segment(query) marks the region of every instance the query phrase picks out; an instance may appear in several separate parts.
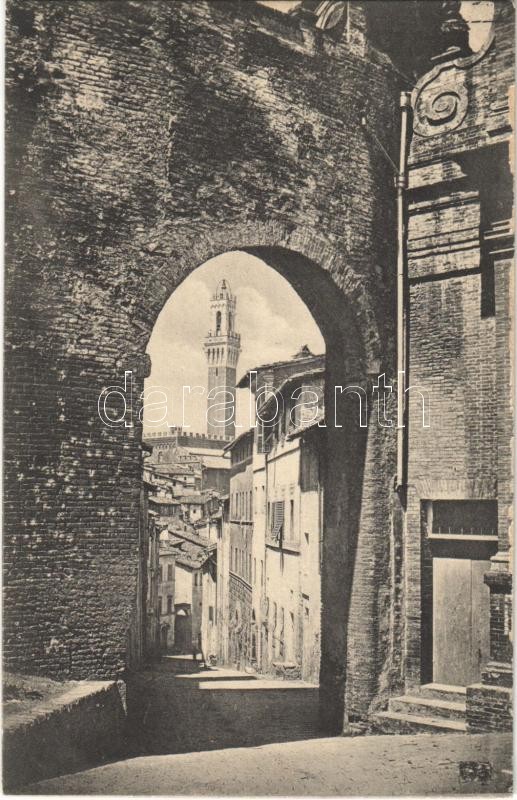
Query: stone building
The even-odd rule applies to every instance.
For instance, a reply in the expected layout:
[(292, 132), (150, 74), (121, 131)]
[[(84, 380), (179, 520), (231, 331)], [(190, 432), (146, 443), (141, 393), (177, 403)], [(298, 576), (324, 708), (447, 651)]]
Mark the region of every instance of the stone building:
[(175, 609), (175, 583), (176, 561), (176, 552), (170, 541), (168, 530), (166, 529), (160, 533), (159, 542), (158, 585), (158, 601), (160, 632), (160, 653), (166, 653), (174, 646)]
[(217, 434), (202, 434), (185, 431), (179, 426), (170, 426), (166, 432), (149, 431), (144, 434), (144, 441), (151, 450), (151, 454), (145, 461), (156, 471), (172, 479), (177, 489), (182, 489), (183, 494), (211, 489), (222, 492), (228, 491), (228, 463), (223, 457), (228, 438)]
[(220, 527), (217, 534), (216, 581), (217, 632), (217, 649), (218, 663), (229, 664), (229, 629), (230, 619), (229, 596), (230, 552), (230, 538), (228, 534), (230, 523), (230, 498), (228, 494), (221, 499), (221, 514)]
[(201, 579), (202, 585), (201, 643), (202, 647), (202, 653), (208, 665), (215, 665), (218, 660), (219, 649), (218, 628), (217, 558), (217, 539), (209, 544), (206, 557), (202, 567)]
[(221, 575), (228, 594), (227, 645), (221, 638), (220, 647), (226, 648), (228, 662), (238, 667), (251, 667), (259, 671), (318, 682), (320, 661), (320, 596), (323, 506), (320, 456), (323, 409), (325, 357), (313, 355), (305, 346), (293, 359), (257, 367), (241, 379), (239, 386), (251, 385), (257, 409), (256, 426), (238, 437), (226, 448), (231, 457), (229, 520), (223, 528), (223, 539), (227, 538), (227, 559), (220, 555), (228, 569)]
[[(432, 427), (423, 427), (420, 402), (409, 402), (405, 511), (403, 527), (394, 530), (394, 554), (405, 566), (405, 577), (390, 597), (396, 609), (401, 601), (405, 610), (393, 628), (402, 644), (400, 658), (407, 697), (420, 693), (421, 686), (443, 684), (460, 688), (454, 698), (466, 711), (468, 730), (509, 727), (510, 699), (508, 661), (510, 649), (509, 588), (512, 491), (510, 484), (512, 394), (509, 389), (511, 356), (508, 338), (511, 328), (512, 188), (509, 136), (511, 126), (513, 51), (508, 37), (512, 14), (511, 3), (493, 3), (484, 35), (474, 43), (466, 22), (452, 8), (442, 27), (445, 41), (433, 60), (435, 66), (418, 80), (411, 97), (413, 116), (408, 168), (407, 311), (409, 330), (409, 384), (428, 392)], [(412, 706), (397, 704), (399, 713)]]
[[(286, 278), (312, 312), (326, 343), (325, 415), (342, 423), (324, 435), (324, 537), (322, 548), (320, 710), (323, 731), (341, 733), (347, 716), (397, 712), (390, 701), (429, 691), (431, 652), (446, 679), (466, 680), (458, 705), (470, 730), (508, 727), (511, 674), (512, 384), (512, 169), (513, 3), (496, 0), (480, 41), (459, 4), (399, 3), (348, 2), (335, 27), (309, 13), (285, 16), (255, 3), (88, 2), (16, 0), (8, 6), (6, 29), (6, 311), (5, 354), (4, 655), (6, 668), (62, 678), (113, 678), (127, 667), (131, 631), (142, 632), (139, 567), (148, 532), (142, 525), (142, 437), (138, 403), (149, 368), (146, 346), (163, 304), (190, 273), (214, 256), (236, 250), (254, 254)], [(399, 426), (388, 401), (389, 424), (378, 424), (373, 401), (380, 374), (392, 388), (398, 377), (397, 354), (407, 366), (404, 384), (423, 387), (430, 399), (431, 428), (422, 427), (421, 397), (409, 391), (408, 425)], [(452, 590), (456, 579), (466, 589), (484, 634), (477, 644), (464, 606), (452, 633), (438, 589)], [(448, 678), (442, 652), (452, 635), (460, 645), (465, 673)], [(408, 168), (395, 183), (393, 162), (400, 148), (401, 119), (408, 120)], [(358, 424), (357, 397), (332, 392), (335, 386), (359, 386), (368, 399), (368, 426)], [(465, 521), (484, 521), (481, 531)]]
[(138, 587), (136, 597), (136, 614), (128, 635), (128, 654), (127, 663), (129, 668), (137, 668), (147, 660), (157, 657), (160, 652), (160, 618), (161, 606), (158, 599), (159, 555), (160, 529), (158, 514), (149, 508), (149, 498), (157, 489), (151, 470), (144, 470), (142, 485), (141, 517), (140, 522), (142, 533), (139, 544), (138, 575)]
[[(212, 542), (197, 534), (192, 526), (178, 525), (172, 522), (159, 534), (159, 549), (156, 571), (156, 601), (158, 626), (157, 640), (154, 649), (149, 649), (148, 656), (155, 656), (165, 653), (191, 656), (194, 646), (198, 648), (201, 635), (202, 650), (207, 660), (217, 661), (218, 642), (217, 633), (217, 538)], [(154, 585), (151, 577), (150, 586)]]
[(220, 642), (220, 657), (226, 656), (227, 662), (238, 668), (249, 666), (252, 660), (251, 635), (252, 609), (252, 590), (253, 568), (252, 563), (253, 539), (253, 429), (243, 433), (226, 447), (226, 452), (231, 460), (229, 501), (228, 505), (229, 519), (223, 527), (223, 540), (219, 546), (228, 552), (228, 559), (220, 558), (225, 568), (221, 575), (223, 596), (228, 596), (227, 613), (223, 637)]
[[(295, 591), (297, 600), (305, 604), (303, 612), (296, 606), (296, 620), (292, 622), (297, 632), (290, 640), (290, 644), (296, 640), (296, 654), (290, 653), (297, 661), (289, 671), (295, 674), (301, 670), (302, 656), (299, 648), (303, 632), (298, 633), (298, 622), (302, 615), (310, 614), (314, 635), (319, 634), (320, 566), (317, 558), (312, 565), (307, 579), (314, 583), (312, 589), (305, 592), (305, 598), (301, 598), (299, 587), (300, 566), (299, 545), (289, 550), (278, 547), (281, 530), (277, 528), (274, 545), (272, 540), (273, 512), (272, 502), (284, 502), (284, 525), (286, 497), (272, 496), (283, 491), (294, 494), (287, 499), (289, 515), (292, 501), (300, 488), (300, 475), (297, 471), (297, 454), (289, 455), (287, 469), (290, 474), (290, 481), (277, 480), (275, 466), (268, 460), (266, 438), (277, 439), (282, 429), (282, 440), (286, 418), (284, 414), (283, 429), (279, 418), (276, 429), (258, 425), (255, 431), (253, 458), (253, 525), (252, 644), (252, 664), (260, 671), (274, 671), (273, 662), (290, 662), (285, 653), (285, 633), (286, 607), (290, 615)], [(245, 374), (238, 383), (239, 388), (247, 387), (252, 391), (257, 409), (282, 385), (287, 386), (291, 377), (320, 371), (324, 363), (324, 357), (314, 355), (304, 346), (292, 359), (260, 366)], [(306, 652), (304, 678), (317, 680), (318, 669)], [(292, 579), (292, 585), (285, 589), (285, 566)], [(267, 592), (267, 570), (268, 558), (271, 569), (269, 580), (271, 591)], [(277, 634), (282, 628), (282, 607), (284, 611), (284, 637)], [(282, 603), (276, 593), (287, 593), (287, 601)], [(319, 540), (317, 532), (313, 531), (312, 543)], [(264, 419), (275, 416), (264, 409)], [(313, 635), (306, 635), (306, 649)], [(301, 516), (302, 510), (300, 501), (297, 509)], [(279, 672), (285, 674), (285, 668), (279, 667)], [(281, 521), (278, 515), (274, 522)], [(312, 613), (310, 608), (312, 596)]]
[(172, 599), (172, 611), (174, 623), (172, 650), (178, 654), (191, 654), (194, 646), (198, 646), (198, 639), (201, 632), (203, 612), (203, 566), (207, 558), (208, 541), (200, 537), (192, 530), (185, 531), (171, 525), (166, 534), (169, 547), (174, 556), (174, 593)]
[(282, 364), (273, 373), (273, 392), (258, 411), (263, 419), (272, 418), (271, 408), (279, 409), (273, 426), (265, 426), (258, 438), (263, 454), (262, 482), (256, 482), (257, 493), (265, 496), (265, 549), (264, 554), (265, 584), (262, 597), (265, 601), (265, 613), (262, 619), (262, 669), (271, 670), (278, 674), (301, 678), (317, 683), (319, 679), (320, 646), (321, 594), (320, 587), (323, 526), (322, 451), (324, 415), (324, 356), (313, 360), (313, 366), (293, 373), (279, 382), (276, 374), (284, 372), (286, 365)]

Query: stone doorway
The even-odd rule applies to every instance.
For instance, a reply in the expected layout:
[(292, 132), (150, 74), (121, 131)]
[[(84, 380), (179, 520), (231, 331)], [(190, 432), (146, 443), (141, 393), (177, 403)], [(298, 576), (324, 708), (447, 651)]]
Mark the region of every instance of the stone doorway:
[(423, 537), (422, 542), (422, 649), (421, 682), (460, 687), (480, 681), (482, 669), (490, 657), (490, 591), (484, 580), (485, 574), (490, 571), (491, 559), (497, 550), (497, 501), (484, 499), (453, 499), (426, 500), (422, 504)]
[(192, 650), (192, 620), (189, 607), (183, 606), (177, 609), (175, 614), (174, 633), (174, 652), (178, 654), (190, 654)]

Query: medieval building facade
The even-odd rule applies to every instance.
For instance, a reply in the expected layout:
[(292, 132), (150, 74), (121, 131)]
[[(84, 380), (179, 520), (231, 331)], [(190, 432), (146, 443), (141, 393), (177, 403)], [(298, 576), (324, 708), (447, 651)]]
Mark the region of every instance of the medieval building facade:
[(253, 398), (257, 414), (254, 427), (240, 435), (226, 447), (231, 463), (228, 515), (218, 547), (219, 573), (222, 597), (227, 597), (227, 609), (219, 630), (219, 654), (221, 659), (235, 667), (288, 678), (298, 678), (317, 683), (320, 669), (321, 563), (323, 526), (322, 457), (321, 426), (324, 422), (324, 356), (314, 356), (305, 346), (293, 359), (257, 367), (240, 380), (241, 387), (252, 377)]
[(228, 559), (222, 563), (227, 567), (221, 573), (223, 595), (228, 595), (227, 614), (222, 626), (220, 646), (221, 655), (226, 656), (229, 663), (241, 669), (251, 665), (252, 657), (252, 593), (253, 571), (252, 561), (253, 545), (253, 431), (248, 431), (243, 433), (227, 446), (227, 452), (231, 462), (228, 510), (229, 519), (223, 527), (219, 550), (228, 552)]
[[(4, 655), (6, 668), (61, 678), (112, 678), (141, 663), (148, 528), (142, 524), (144, 451), (138, 401), (150, 368), (146, 346), (164, 302), (190, 273), (216, 255), (238, 250), (254, 254), (286, 278), (309, 308), (325, 340), (325, 415), (337, 424), (321, 429), (323, 511), (319, 690), (321, 726), (327, 734), (341, 733), (347, 717), (377, 715), (388, 727), (433, 701), (441, 681), (452, 687), (457, 710), (467, 730), (500, 729), (511, 726), (512, 364), (512, 136), (514, 8), (508, 0), (495, 0), (478, 43), (459, 3), (437, 3), (341, 3), (336, 19), (313, 15), (310, 2), (299, 15), (283, 15), (254, 3), (42, 2), (18, 0), (9, 6), (7, 23), (6, 386), (4, 553)], [(231, 293), (226, 286), (206, 345), (214, 386), (231, 385), (238, 352)], [(280, 530), (278, 511), (272, 526), (253, 511), (253, 542)], [(390, 389), (384, 415), (376, 415), (379, 375)], [(234, 432), (217, 419), (220, 452)], [(217, 576), (231, 558), (228, 543), (217, 555)], [(360, 424), (357, 398), (366, 399), (366, 425)], [(216, 627), (229, 612), (222, 597)], [(429, 420), (422, 418), (422, 397), (428, 402)], [(355, 395), (334, 388), (356, 387)]]
[(271, 405), (281, 408), (271, 429), (262, 432), (263, 469), (261, 481), (257, 480), (257, 492), (265, 495), (265, 548), (264, 552), (265, 582), (261, 606), (265, 597), (265, 613), (261, 620), (261, 655), (263, 667), (278, 674), (295, 676), (317, 683), (319, 679), (320, 657), (321, 583), (321, 559), (323, 535), (322, 426), (324, 422), (324, 357), (312, 359), (313, 364), (291, 374), (279, 383), (273, 379), (274, 393), (260, 410), (262, 418), (270, 418)]

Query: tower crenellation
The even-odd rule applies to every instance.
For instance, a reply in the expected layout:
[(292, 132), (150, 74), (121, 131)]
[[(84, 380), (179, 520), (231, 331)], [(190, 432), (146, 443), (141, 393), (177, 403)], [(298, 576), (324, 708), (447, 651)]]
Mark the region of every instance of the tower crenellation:
[(236, 372), (240, 351), (240, 335), (235, 331), (236, 315), (236, 297), (232, 294), (228, 281), (224, 278), (219, 282), (210, 302), (210, 330), (205, 338), (204, 347), (208, 365), (207, 406), (207, 433), (232, 438), (235, 434), (235, 402)]

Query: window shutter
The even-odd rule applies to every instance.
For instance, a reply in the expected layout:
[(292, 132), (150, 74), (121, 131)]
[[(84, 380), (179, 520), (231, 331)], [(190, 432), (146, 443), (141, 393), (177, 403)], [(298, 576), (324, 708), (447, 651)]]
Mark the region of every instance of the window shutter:
[(272, 538), (276, 540), (280, 540), (283, 534), (285, 511), (285, 505), (284, 501), (274, 501), (272, 511), (273, 511), (272, 520)]

